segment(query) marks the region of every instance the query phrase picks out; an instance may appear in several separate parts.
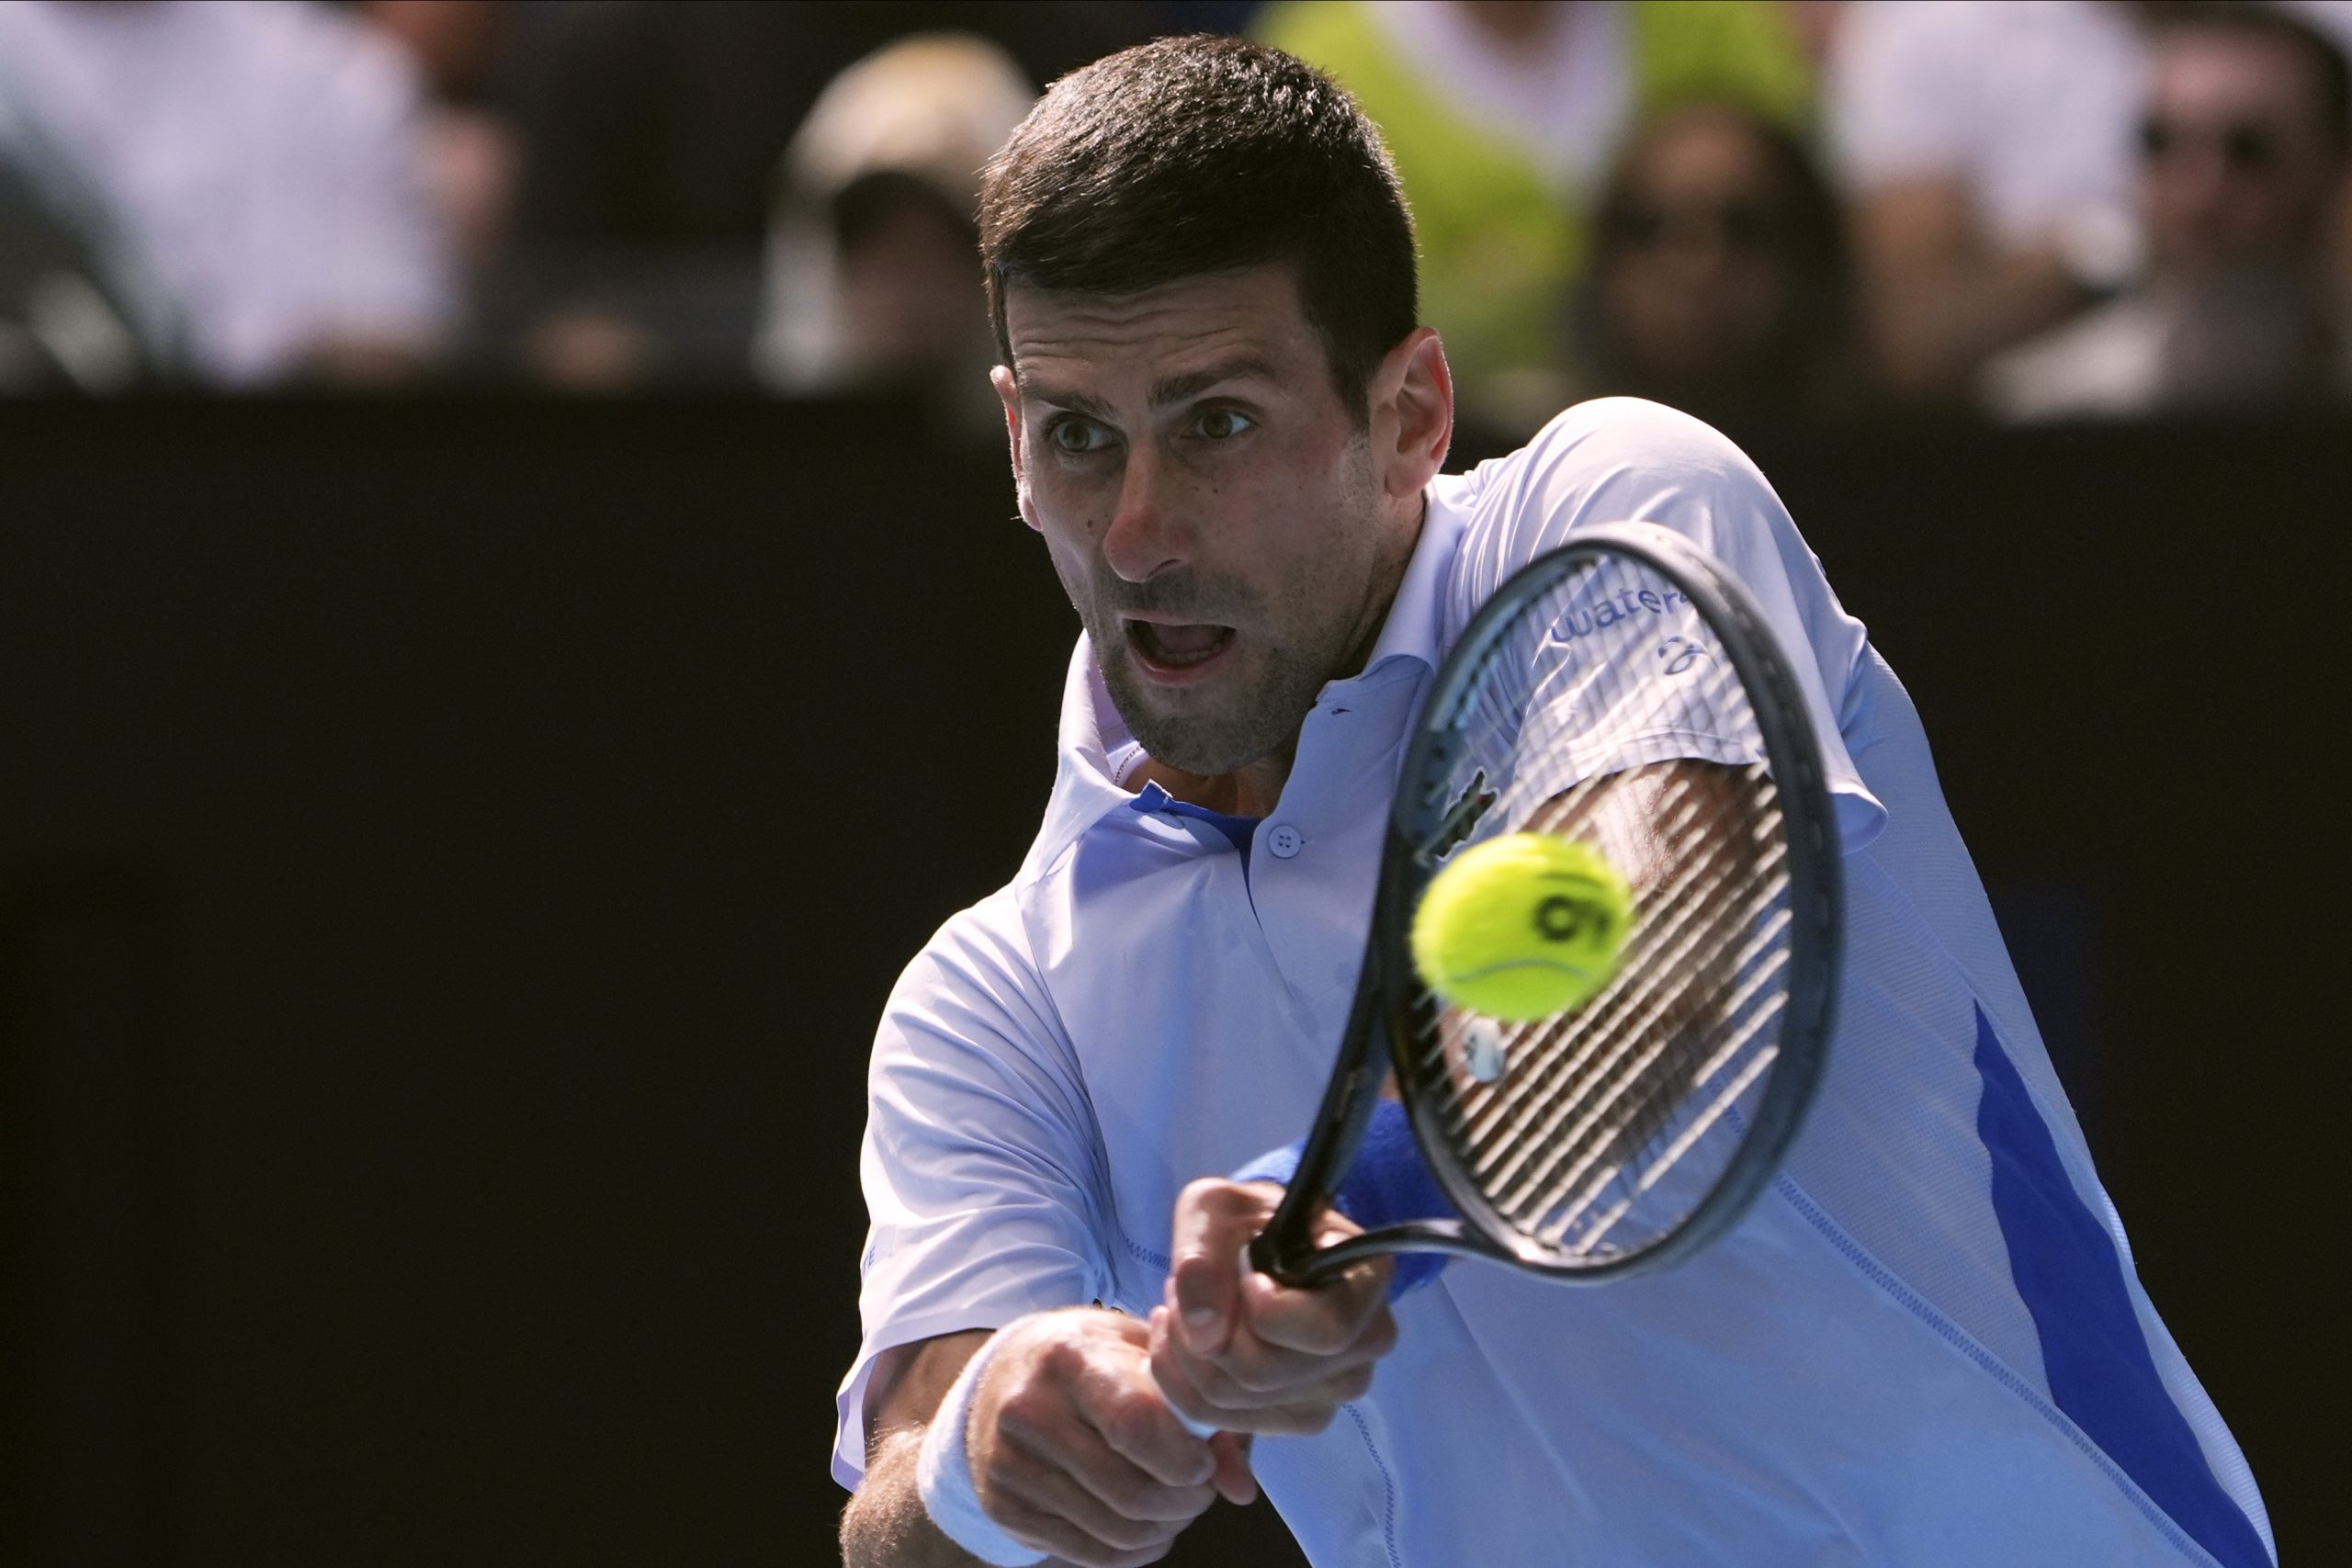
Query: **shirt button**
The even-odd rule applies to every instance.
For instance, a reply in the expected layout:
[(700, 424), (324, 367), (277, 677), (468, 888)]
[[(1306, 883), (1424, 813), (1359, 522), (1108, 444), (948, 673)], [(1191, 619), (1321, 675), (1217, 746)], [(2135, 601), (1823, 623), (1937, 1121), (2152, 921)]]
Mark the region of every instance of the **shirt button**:
[(1278, 824), (1268, 832), (1267, 842), (1269, 850), (1276, 858), (1287, 860), (1299, 853), (1306, 840), (1298, 829), (1288, 824)]

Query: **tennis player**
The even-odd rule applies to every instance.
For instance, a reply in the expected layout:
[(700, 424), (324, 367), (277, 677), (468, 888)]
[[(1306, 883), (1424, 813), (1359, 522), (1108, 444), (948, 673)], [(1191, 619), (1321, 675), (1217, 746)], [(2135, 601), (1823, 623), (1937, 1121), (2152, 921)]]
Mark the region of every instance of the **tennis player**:
[[(872, 1225), (863, 1264), (864, 1342), (840, 1392), (835, 1474), (855, 1491), (842, 1527), (850, 1563), (1153, 1562), (1216, 1495), (1268, 1495), (1317, 1564), (2269, 1564), (2268, 1522), (2241, 1454), (2149, 1303), (1942, 799), (1916, 711), (1753, 465), (1702, 423), (1623, 399), (1570, 408), (1515, 456), (1444, 477), (1453, 396), (1438, 336), (1417, 323), (1411, 227), (1377, 135), (1333, 84), (1292, 58), (1236, 39), (1168, 39), (1102, 60), (1053, 87), (989, 170), (982, 241), (1021, 516), (1040, 534), (1084, 626), (1066, 682), (1057, 777), (1035, 845), (1008, 887), (948, 921), (903, 975), (878, 1030), (862, 1170)], [(1476, 607), (1510, 571), (1587, 523), (1634, 517), (1683, 532), (1746, 581), (1792, 656), (1830, 774), (1849, 888), (1846, 973), (1826, 1080), (1781, 1178), (1727, 1236), (1679, 1268), (1589, 1291), (1463, 1263), (1393, 1300), (1386, 1262), (1309, 1292), (1281, 1289), (1237, 1261), (1280, 1189), (1223, 1179), (1309, 1126), (1354, 985), (1399, 743), (1433, 669)], [(1594, 636), (1660, 637), (1638, 604)]]

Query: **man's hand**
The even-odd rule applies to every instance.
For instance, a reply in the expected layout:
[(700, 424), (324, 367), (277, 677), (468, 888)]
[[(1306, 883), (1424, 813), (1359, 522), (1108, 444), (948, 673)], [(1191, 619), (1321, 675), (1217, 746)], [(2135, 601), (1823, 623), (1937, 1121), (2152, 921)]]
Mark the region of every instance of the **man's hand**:
[[(1271, 1218), (1283, 1190), (1272, 1184), (1197, 1180), (1183, 1190), (1175, 1210), (1173, 1259), (1165, 1303), (1151, 1314), (1150, 1369), (1169, 1402), (1191, 1419), (1227, 1433), (1314, 1434), (1327, 1427), (1340, 1405), (1363, 1396), (1370, 1385), (1374, 1362), (1393, 1348), (1397, 1333), (1385, 1299), (1392, 1268), (1385, 1258), (1351, 1267), (1334, 1279), (1306, 1290), (1287, 1288), (1249, 1268), (1243, 1250)], [(1318, 1243), (1329, 1243), (1359, 1229), (1343, 1216), (1329, 1211), (1318, 1222)]]
[(1225, 1433), (1203, 1441), (1178, 1422), (1149, 1374), (1146, 1325), (1109, 1311), (1084, 1310), (1048, 1314), (1015, 1328), (985, 1369), (973, 1400), (967, 1446), (976, 1489), (985, 1510), (1013, 1538), (1087, 1568), (1119, 1568), (1158, 1561), (1179, 1532), (1222, 1494), (1238, 1505), (1255, 1498), (1241, 1439)]

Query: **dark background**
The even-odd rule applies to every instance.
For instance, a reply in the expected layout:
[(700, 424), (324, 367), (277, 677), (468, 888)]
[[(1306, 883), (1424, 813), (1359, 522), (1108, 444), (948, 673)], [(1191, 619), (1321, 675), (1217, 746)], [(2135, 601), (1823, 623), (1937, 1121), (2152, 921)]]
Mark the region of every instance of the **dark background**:
[[(854, 1348), (863, 1056), (888, 983), (932, 928), (1013, 870), (1050, 784), (1056, 697), (1074, 622), (1012, 506), (1000, 452), (942, 453), (899, 409), (678, 399), (622, 404), (288, 402), (15, 405), (0, 413), (0, 1562), (824, 1562), (842, 1496), (825, 1473), (832, 1389)], [(2344, 1528), (2329, 1433), (2338, 1325), (2312, 1271), (2341, 1228), (2333, 1161), (2345, 852), (2329, 737), (2343, 729), (2346, 428), (2267, 424), (2000, 435), (1944, 424), (1750, 440), (1841, 591), (1910, 686), (2155, 1301), (2245, 1446), (2290, 1552)], [(1231, 1524), (1221, 1552), (1186, 1542), (1174, 1561), (1253, 1561)]]

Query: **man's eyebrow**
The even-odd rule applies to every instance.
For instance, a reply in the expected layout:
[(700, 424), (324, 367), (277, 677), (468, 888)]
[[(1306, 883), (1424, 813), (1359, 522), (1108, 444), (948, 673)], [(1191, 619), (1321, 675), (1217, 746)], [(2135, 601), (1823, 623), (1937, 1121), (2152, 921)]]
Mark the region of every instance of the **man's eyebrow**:
[(1246, 353), (1197, 370), (1154, 382), (1148, 395), (1152, 406), (1162, 406), (1185, 400), (1212, 387), (1229, 380), (1252, 379), (1275, 380), (1274, 371), (1262, 358)]
[(1016, 370), (1016, 383), (1024, 399), (1053, 407), (1066, 409), (1108, 423), (1114, 417), (1110, 405), (1102, 400), (1086, 392), (1057, 389), (1043, 381), (1035, 381), (1020, 377)]
[[(1191, 372), (1158, 380), (1149, 388), (1149, 403), (1159, 408), (1188, 400), (1209, 388), (1231, 380), (1252, 379), (1275, 380), (1274, 372), (1265, 360), (1255, 355), (1241, 355)], [(1108, 402), (1087, 392), (1057, 388), (1044, 380), (1019, 377), (1016, 369), (1016, 380), (1024, 398), (1049, 406), (1071, 411), (1110, 423), (1115, 415)]]

